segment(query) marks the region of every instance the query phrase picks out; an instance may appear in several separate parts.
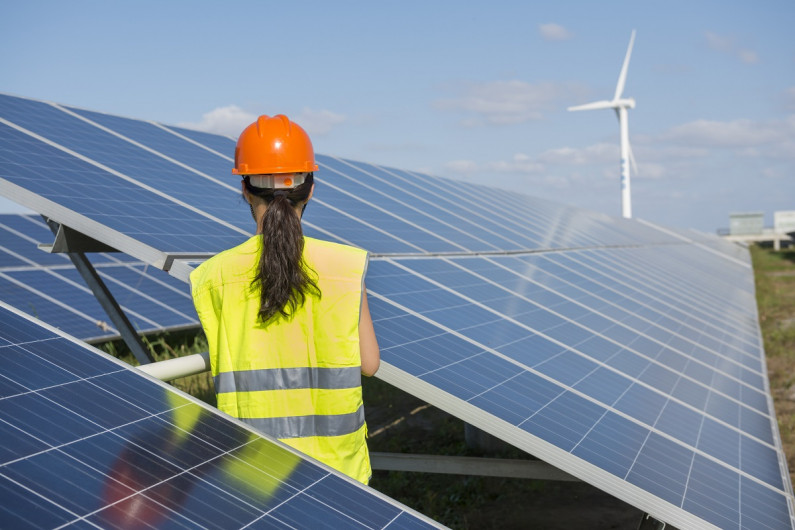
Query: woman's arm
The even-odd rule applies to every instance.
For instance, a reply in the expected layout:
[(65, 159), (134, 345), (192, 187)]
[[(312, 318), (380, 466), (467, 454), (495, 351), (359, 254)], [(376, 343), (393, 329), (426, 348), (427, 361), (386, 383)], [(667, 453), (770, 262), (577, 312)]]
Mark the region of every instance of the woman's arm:
[(369, 377), (376, 373), (380, 365), (380, 350), (377, 341), (368, 305), (366, 289), (363, 287), (359, 327), (360, 352), (361, 360), (361, 370), (362, 374)]

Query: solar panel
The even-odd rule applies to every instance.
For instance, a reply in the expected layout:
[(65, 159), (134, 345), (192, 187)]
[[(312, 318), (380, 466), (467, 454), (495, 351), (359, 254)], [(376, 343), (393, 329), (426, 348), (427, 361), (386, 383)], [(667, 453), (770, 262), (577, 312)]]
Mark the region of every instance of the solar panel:
[[(39, 244), (53, 243), (53, 234), (40, 217), (26, 215), (6, 214), (0, 216), (0, 299), (19, 309), (72, 335), (87, 341), (116, 339), (118, 335), (108, 317), (67, 256), (63, 254), (51, 254), (38, 249)], [(183, 283), (160, 270), (122, 254), (91, 253), (91, 259), (100, 276), (109, 288), (138, 332), (173, 331), (198, 327), (199, 323), (192, 300)]]
[[(647, 222), (614, 218), (480, 185), (464, 184), (423, 174), (319, 155), (318, 186), (304, 220), (307, 234), (361, 246), (373, 254), (366, 281), (382, 353), (381, 378), (677, 527), (793, 528), (793, 494), (769, 392), (754, 298), (753, 276), (747, 251), (708, 235), (656, 226)], [(0, 97), (1, 133), (13, 139), (0, 148), (0, 187), (15, 200), (104, 241), (128, 237), (122, 250), (158, 267), (170, 253), (216, 252), (233, 245), (252, 224), (235, 186), (228, 184), (232, 139), (25, 100), (22, 110), (6, 111), (18, 98)], [(56, 159), (72, 152), (79, 154), (72, 178), (100, 179), (132, 189), (138, 215), (132, 226), (109, 218), (92, 202), (40, 192), (49, 178), (38, 165), (21, 163), (15, 151), (45, 151)], [(192, 239), (204, 222), (217, 225), (202, 242)], [(171, 272), (184, 280), (191, 267), (178, 259)], [(161, 169), (168, 179), (139, 175), (139, 167)], [(217, 204), (207, 205), (207, 196), (218, 197)], [(46, 132), (53, 122), (62, 130)]]
[(259, 434), (214, 409), (66, 335), (37, 323), (0, 301), (0, 432), (4, 441), (0, 450), (0, 528), (36, 528), (86, 525), (104, 527), (136, 527), (140, 526), (237, 528), (249, 525), (284, 528), (430, 528), (438, 525), (390, 499)]

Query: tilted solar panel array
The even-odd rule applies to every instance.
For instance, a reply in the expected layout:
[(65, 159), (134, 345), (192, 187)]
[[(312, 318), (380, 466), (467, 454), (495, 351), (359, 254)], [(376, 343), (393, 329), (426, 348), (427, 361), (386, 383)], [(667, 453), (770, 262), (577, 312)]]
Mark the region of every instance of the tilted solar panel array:
[[(315, 195), (303, 221), (307, 235), (358, 245), (374, 253), (366, 280), (383, 360), (380, 377), (677, 527), (770, 528), (793, 527), (792, 491), (769, 392), (754, 298), (753, 276), (747, 251), (713, 237), (605, 216), (485, 187), (320, 155)], [(234, 142), (223, 137), (6, 96), (0, 98), (0, 189), (11, 198), (152, 264), (169, 267), (183, 280), (190, 269), (180, 258), (218, 252), (249, 236), (252, 223), (229, 171)], [(51, 168), (59, 168), (57, 184)]]
[(240, 528), (245, 526), (281, 528), (432, 528), (434, 523), (333, 470), (309, 461), (285, 446), (262, 437), (244, 425), (105, 354), (41, 324), (0, 301), (0, 458), (0, 527), (17, 529), (65, 527), (139, 528), (148, 527), (191, 528)]
[[(39, 216), (6, 214), (0, 216), (0, 299), (13, 306), (71, 335), (87, 341), (109, 340), (120, 335), (66, 254), (49, 254), (37, 248), (39, 244), (53, 243), (54, 235)], [(102, 280), (114, 296), (137, 331), (144, 333), (159, 331), (173, 331), (198, 327), (199, 323), (190, 295), (186, 290), (184, 284), (160, 270), (120, 253), (90, 253), (89, 257)]]

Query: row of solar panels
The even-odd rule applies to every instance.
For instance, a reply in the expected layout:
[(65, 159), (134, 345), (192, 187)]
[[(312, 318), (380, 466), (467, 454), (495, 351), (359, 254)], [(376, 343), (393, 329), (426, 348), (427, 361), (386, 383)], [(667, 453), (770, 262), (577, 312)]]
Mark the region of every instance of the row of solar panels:
[(288, 448), (268, 440), (217, 411), (42, 323), (0, 301), (0, 467), (0, 527), (9, 529), (79, 527), (122, 528), (164, 527), (173, 528), (241, 528), (245, 526), (276, 528), (431, 528), (435, 523), (362, 485), (309, 460)]
[[(39, 319), (86, 341), (110, 340), (119, 336), (94, 295), (65, 254), (50, 254), (39, 249), (37, 245), (53, 243), (54, 236), (45, 222), (39, 216), (6, 214), (0, 216), (0, 299)], [(90, 260), (138, 332), (143, 333), (194, 328), (198, 327), (198, 319), (190, 295), (184, 284), (158, 269), (119, 253), (91, 254)]]
[[(667, 229), (641, 222), (618, 219), (483, 187), (320, 155), (317, 190), (304, 219), (307, 235), (359, 245), (374, 254), (366, 279), (383, 361), (380, 377), (677, 527), (769, 528), (793, 527), (793, 495), (770, 396), (757, 320), (752, 272), (747, 251), (710, 236)], [(236, 186), (227, 180), (233, 143), (228, 138), (6, 96), (0, 98), (0, 190), (20, 203), (185, 280), (192, 264), (182, 259), (210, 255), (248, 238), (252, 223)]]

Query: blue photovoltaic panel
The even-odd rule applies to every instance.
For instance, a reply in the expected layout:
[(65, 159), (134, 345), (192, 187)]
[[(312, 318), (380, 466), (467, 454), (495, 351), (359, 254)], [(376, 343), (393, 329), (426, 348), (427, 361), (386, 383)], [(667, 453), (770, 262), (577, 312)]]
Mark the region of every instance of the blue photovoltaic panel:
[[(572, 208), (492, 187), (487, 180), (469, 185), (419, 173), (318, 155), (317, 188), (303, 221), (306, 235), (362, 246), (373, 254), (366, 281), (383, 358), (380, 377), (679, 528), (792, 528), (792, 490), (770, 396), (758, 326), (750, 258), (746, 250), (707, 234), (671, 229)], [(234, 141), (226, 137), (0, 96), (0, 117), (45, 137), (47, 143), (11, 127), (12, 147), (0, 147), (0, 176), (38, 195), (49, 177), (40, 167), (23, 164), (38, 149), (56, 161), (73, 150), (88, 158), (70, 174), (79, 193), (47, 196), (70, 210), (62, 214), (78, 223), (88, 218), (163, 252), (222, 251), (250, 231), (252, 222), (240, 199), (237, 178), (230, 176)], [(129, 226), (108, 218), (78, 178), (85, 170), (87, 180), (110, 170), (113, 181), (145, 191), (152, 205), (134, 210), (116, 203), (117, 215), (137, 213), (140, 223)], [(183, 236), (194, 218), (215, 225), (220, 234), (199, 241)], [(87, 234), (103, 242), (113, 237), (94, 227)], [(31, 198), (27, 207), (53, 208)], [(142, 251), (139, 259), (154, 264)]]
[[(63, 254), (49, 254), (37, 248), (39, 243), (52, 243), (54, 236), (43, 220), (36, 216), (6, 214), (0, 216), (0, 299), (22, 311), (83, 340), (113, 339), (118, 336), (107, 315), (67, 256)], [(199, 323), (188, 288), (184, 283), (151, 266), (130, 260), (128, 256), (118, 253), (92, 253), (87, 255), (102, 279), (137, 331), (142, 333), (198, 327)]]
[[(375, 194), (384, 205), (373, 203), (348, 190), (352, 181), (333, 170), (341, 162), (319, 155), (318, 161), (325, 171), (306, 217), (307, 233), (358, 245), (376, 253), (481, 251), (486, 240), (503, 251), (631, 242), (626, 233), (651, 234), (659, 242), (672, 241), (671, 237), (659, 231), (605, 216), (585, 215), (575, 209), (565, 209), (549, 216), (547, 204), (517, 204), (518, 212), (503, 208), (493, 209), (493, 201), (483, 199), (494, 193), (486, 188), (457, 190), (446, 181), (430, 176), (401, 176), (397, 170), (378, 169), (372, 177), (373, 183), (385, 190)], [(162, 196), (131, 195), (138, 209), (137, 222), (152, 224), (148, 229), (124, 228), (102, 213), (102, 207), (88, 208), (70, 202), (67, 194), (58, 202), (111, 228), (129, 234), (154, 247), (174, 252), (205, 251), (213, 246), (218, 250), (233, 246), (224, 239), (225, 230), (207, 230), (206, 223), (215, 220), (226, 223), (225, 227), (244, 231), (250, 229), (246, 210), (239, 196), (237, 179), (230, 176), (231, 148), (225, 157), (218, 148), (229, 144), (226, 138), (210, 148), (217, 154), (217, 162), (189, 142), (164, 141), (164, 130), (149, 123), (74, 109), (62, 109), (43, 103), (0, 95), (0, 110), (4, 118), (56, 144), (126, 176), (176, 201), (191, 204), (191, 212), (164, 205)], [(507, 240), (497, 237), (471, 238), (449, 228), (459, 222), (460, 216), (474, 219), (492, 232), (506, 234)], [(0, 159), (0, 176), (41, 194), (36, 183), (43, 175), (21, 177), (3, 169)], [(428, 208), (417, 204), (413, 196), (431, 197), (443, 206), (429, 222)], [(123, 190), (128, 184), (118, 184), (119, 177), (102, 175), (107, 185)], [(117, 133), (121, 138), (76, 117), (81, 116)], [(41, 195), (54, 199), (65, 190), (57, 188)], [(391, 192), (389, 185), (399, 180), (402, 193)], [(98, 169), (79, 166), (74, 171), (92, 173)], [(207, 139), (208, 135), (197, 133), (193, 141)], [(196, 239), (196, 231), (207, 235), (206, 240)], [(172, 217), (167, 220), (161, 216), (167, 209)], [(535, 221), (528, 226), (527, 214)], [(392, 213), (390, 206), (402, 209)], [(403, 196), (412, 200), (398, 202)], [(142, 149), (142, 144), (156, 153)]]
[(308, 460), (164, 384), (148, 378), (120, 362), (53, 330), (47, 330), (0, 302), (0, 434), (4, 441), (0, 454), (0, 527), (20, 529), (70, 526), (129, 527), (186, 527), (239, 528), (244, 526), (294, 528), (431, 528), (434, 523), (348, 478)]
[[(609, 327), (596, 300), (571, 301), (556, 293), (549, 278), (534, 278), (535, 268), (527, 266), (523, 277), (505, 264), (545, 260), (547, 256), (486, 258), (379, 260), (371, 262), (367, 280), (383, 361), (483, 411), (487, 420), (493, 417), (556, 447), (713, 524), (733, 528), (790, 528), (788, 477), (781, 471), (782, 453), (774, 427), (775, 416), (765, 391), (744, 382), (740, 351), (721, 356), (692, 342), (685, 353), (670, 346), (677, 327), (655, 340), (646, 337), (650, 323), (615, 318)], [(733, 477), (733, 483), (702, 482), (705, 469), (714, 467)], [(760, 511), (756, 500), (744, 495), (751, 490), (764, 493), (765, 509)], [(526, 440), (524, 448), (538, 455), (539, 446)], [(460, 410), (457, 405), (448, 403), (448, 411)], [(565, 460), (549, 459), (563, 468)]]

